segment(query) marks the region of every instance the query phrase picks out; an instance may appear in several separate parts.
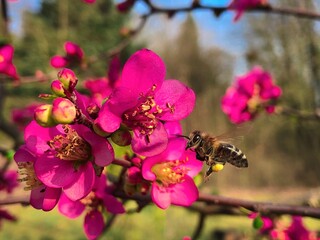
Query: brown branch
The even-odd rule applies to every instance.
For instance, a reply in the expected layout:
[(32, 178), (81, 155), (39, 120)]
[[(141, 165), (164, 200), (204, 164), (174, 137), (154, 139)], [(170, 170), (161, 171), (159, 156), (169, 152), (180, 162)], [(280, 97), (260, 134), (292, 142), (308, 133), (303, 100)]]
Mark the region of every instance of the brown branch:
[[(221, 7), (205, 6), (196, 1), (193, 2), (191, 6), (187, 7), (176, 8), (172, 9), (173, 8), (168, 8), (158, 7), (151, 3), (151, 1), (145, 1), (151, 10), (149, 14), (143, 15), (146, 17), (156, 13), (166, 13), (169, 17), (172, 16), (178, 12), (190, 12), (194, 10), (201, 9), (211, 10), (218, 17), (223, 13), (232, 9), (225, 7)], [(252, 8), (245, 10), (248, 12), (261, 12), (293, 16), (303, 18), (311, 19), (316, 20), (320, 20), (320, 13), (319, 13), (305, 9), (288, 8), (282, 7), (276, 7), (269, 5), (261, 6)]]
[(320, 218), (320, 208), (316, 208), (307, 206), (300, 206), (281, 204), (276, 203), (260, 202), (245, 200), (225, 197), (221, 196), (204, 194), (200, 194), (198, 201), (222, 206), (241, 207), (248, 209), (248, 210), (261, 213), (263, 215), (267, 215), (274, 214), (279, 215), (286, 214), (302, 216), (307, 216), (315, 218)]
[(123, 159), (114, 159), (112, 163), (116, 165), (123, 166), (121, 167), (128, 168), (133, 166), (133, 164), (131, 162)]
[(198, 223), (196, 227), (195, 231), (192, 236), (192, 239), (195, 240), (199, 238), (204, 227), (205, 220), (207, 215), (202, 213), (200, 213), (199, 216)]
[(296, 118), (300, 120), (314, 120), (319, 121), (320, 119), (320, 113), (315, 111), (316, 112), (311, 113), (303, 112), (299, 110), (285, 107), (280, 107), (280, 106), (276, 108), (276, 113), (282, 115)]
[(8, 197), (4, 199), (0, 199), (0, 206), (3, 205), (10, 205), (17, 204), (28, 205), (30, 204), (29, 200), (29, 196), (18, 196), (20, 197), (8, 195)]

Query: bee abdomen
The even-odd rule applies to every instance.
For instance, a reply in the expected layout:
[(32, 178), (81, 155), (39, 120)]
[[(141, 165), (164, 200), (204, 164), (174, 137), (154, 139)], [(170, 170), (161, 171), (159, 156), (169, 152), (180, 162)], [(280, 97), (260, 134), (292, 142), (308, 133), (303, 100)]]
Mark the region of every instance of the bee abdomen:
[(241, 150), (234, 146), (230, 144), (221, 144), (216, 153), (216, 157), (223, 159), (223, 161), (227, 162), (237, 167), (244, 168), (244, 167), (248, 167), (248, 163), (247, 159), (245, 155)]

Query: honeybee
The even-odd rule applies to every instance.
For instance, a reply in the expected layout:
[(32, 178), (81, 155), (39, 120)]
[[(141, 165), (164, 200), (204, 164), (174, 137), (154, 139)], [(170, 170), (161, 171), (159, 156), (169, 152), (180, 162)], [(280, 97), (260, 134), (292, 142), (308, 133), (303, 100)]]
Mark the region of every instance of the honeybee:
[(209, 134), (196, 130), (189, 135), (187, 144), (186, 149), (190, 149), (196, 151), (196, 158), (201, 161), (205, 161), (209, 167), (205, 174), (205, 180), (210, 176), (212, 172), (222, 169), (227, 162), (239, 168), (248, 168), (248, 162), (246, 157), (242, 151), (233, 145), (229, 143), (225, 140), (227, 134), (222, 135), (218, 136), (210, 136)]

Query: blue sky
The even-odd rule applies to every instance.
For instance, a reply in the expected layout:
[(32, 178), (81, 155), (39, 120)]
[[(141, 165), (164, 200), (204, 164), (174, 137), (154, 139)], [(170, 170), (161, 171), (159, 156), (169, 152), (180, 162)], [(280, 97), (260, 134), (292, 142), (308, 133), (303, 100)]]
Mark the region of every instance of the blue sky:
[[(233, 17), (233, 13), (229, 12), (224, 13), (218, 19), (213, 15), (211, 11), (201, 10), (197, 10), (192, 13), (199, 29), (199, 38), (201, 46), (205, 47), (215, 46), (225, 50), (232, 54), (237, 60), (237, 65), (236, 72), (241, 72), (245, 71), (244, 67), (243, 56), (246, 47), (246, 43), (244, 40), (242, 29), (245, 23), (244, 19), (236, 23), (232, 21)], [(171, 19), (167, 20), (162, 16), (151, 17), (142, 34), (151, 38), (151, 42), (155, 38), (159, 39), (159, 35), (163, 34), (164, 30), (174, 36), (177, 32), (176, 30), (186, 17), (186, 13), (179, 13)], [(41, 0), (19, 0), (15, 2), (9, 2), (10, 27), (11, 31), (17, 34), (21, 34), (22, 18), (22, 14), (24, 10), (33, 11), (39, 11), (41, 4)], [(192, 0), (153, 0), (152, 2), (159, 7), (163, 6), (168, 7), (190, 6)], [(205, 5), (220, 6), (226, 6), (230, 0), (202, 0), (201, 3)], [(142, 4), (139, 3), (135, 5), (133, 15), (143, 13), (149, 10)], [(74, 1), (82, 1), (80, 0), (71, 0)], [(90, 8), (90, 5), (85, 6)]]

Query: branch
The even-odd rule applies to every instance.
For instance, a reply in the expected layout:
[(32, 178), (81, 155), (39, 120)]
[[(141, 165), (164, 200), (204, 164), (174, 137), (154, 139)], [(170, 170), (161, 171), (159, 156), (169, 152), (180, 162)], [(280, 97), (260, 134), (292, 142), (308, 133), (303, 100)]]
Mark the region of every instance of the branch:
[(222, 196), (204, 194), (200, 194), (198, 201), (222, 206), (241, 207), (245, 208), (252, 211), (261, 213), (263, 215), (267, 215), (274, 214), (279, 215), (286, 214), (302, 216), (307, 216), (315, 218), (320, 218), (320, 208), (316, 208), (307, 206), (300, 206), (281, 204), (276, 203), (260, 202), (224, 197)]
[(29, 196), (22, 196), (16, 197), (18, 196), (13, 196), (9, 195), (8, 197), (4, 199), (0, 199), (0, 206), (3, 205), (8, 205), (17, 204), (28, 205), (30, 204), (29, 200)]
[[(154, 5), (151, 1), (144, 0), (151, 10), (148, 14), (143, 15), (144, 17), (148, 17), (153, 14), (158, 13), (166, 13), (170, 17), (179, 12), (190, 12), (194, 10), (201, 9), (210, 10), (218, 17), (223, 13), (227, 11), (234, 10), (227, 7), (222, 7), (206, 6), (201, 4), (197, 1), (194, 1), (192, 5), (188, 7), (174, 8), (168, 8), (158, 7)], [(269, 5), (261, 6), (252, 8), (245, 10), (248, 12), (261, 12), (279, 14), (284, 15), (288, 15), (303, 18), (311, 19), (316, 20), (320, 20), (320, 13), (319, 13), (304, 9), (289, 8), (281, 7), (276, 7)]]
[(285, 107), (277, 107), (276, 109), (276, 113), (279, 114), (286, 116), (294, 117), (300, 120), (314, 120), (319, 121), (320, 119), (320, 112), (309, 113), (294, 109)]
[(193, 232), (192, 239), (194, 240), (198, 239), (204, 227), (205, 220), (207, 215), (202, 213), (200, 213), (199, 216), (199, 218), (197, 226), (194, 233)]

